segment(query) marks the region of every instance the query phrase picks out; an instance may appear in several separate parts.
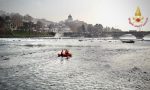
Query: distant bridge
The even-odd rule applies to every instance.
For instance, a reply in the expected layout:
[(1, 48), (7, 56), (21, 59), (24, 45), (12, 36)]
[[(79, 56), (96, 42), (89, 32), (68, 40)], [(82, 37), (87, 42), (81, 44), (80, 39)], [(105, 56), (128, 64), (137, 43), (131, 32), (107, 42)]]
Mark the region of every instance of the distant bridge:
[(103, 37), (112, 36), (112, 37), (117, 39), (118, 38), (124, 35), (129, 34), (133, 35), (134, 36), (138, 39), (143, 39), (143, 37), (149, 34), (150, 36), (150, 31), (134, 31), (132, 32), (127, 31), (123, 32), (103, 32), (94, 34), (90, 33), (84, 33), (72, 32), (64, 33), (64, 37), (65, 36), (69, 37), (67, 36), (72, 37), (83, 37), (81, 36), (88, 37)]
[(137, 38), (135, 39), (143, 39), (143, 37), (149, 34), (150, 34), (150, 31), (135, 31), (131, 32), (125, 31), (127, 32), (103, 32), (102, 34), (106, 35), (110, 35), (114, 38), (118, 38), (122, 36), (127, 34), (131, 34)]

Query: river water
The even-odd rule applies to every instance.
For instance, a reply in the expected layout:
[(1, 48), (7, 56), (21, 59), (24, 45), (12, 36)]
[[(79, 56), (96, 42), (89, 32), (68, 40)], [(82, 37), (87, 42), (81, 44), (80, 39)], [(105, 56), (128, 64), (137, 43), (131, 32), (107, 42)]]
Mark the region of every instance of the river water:
[[(70, 39), (66, 38), (62, 39), (48, 38), (1, 38), (0, 41), (0, 90), (150, 90), (150, 41), (144, 41), (136, 40), (135, 43), (123, 43), (119, 40), (104, 39), (98, 38), (92, 38), (94, 39), (86, 38), (82, 38), (82, 40), (76, 39)], [(73, 55), (73, 57), (69, 59), (61, 58), (57, 57), (57, 53), (63, 49), (68, 49)]]

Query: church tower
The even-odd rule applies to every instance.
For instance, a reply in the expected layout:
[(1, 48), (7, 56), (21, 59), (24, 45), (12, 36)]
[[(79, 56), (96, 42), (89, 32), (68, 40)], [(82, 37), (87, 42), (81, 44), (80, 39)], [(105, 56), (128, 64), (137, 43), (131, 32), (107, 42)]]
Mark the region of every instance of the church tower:
[(67, 21), (70, 22), (74, 21), (73, 20), (72, 15), (71, 17), (71, 13), (68, 17)]

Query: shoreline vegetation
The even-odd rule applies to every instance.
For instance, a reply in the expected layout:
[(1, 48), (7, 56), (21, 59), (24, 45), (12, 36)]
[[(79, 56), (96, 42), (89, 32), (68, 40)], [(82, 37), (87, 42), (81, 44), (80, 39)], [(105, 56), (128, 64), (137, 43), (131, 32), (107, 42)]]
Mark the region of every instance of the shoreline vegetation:
[(41, 32), (29, 31), (31, 32), (27, 31), (20, 30), (17, 30), (13, 31), (8, 31), (3, 34), (3, 36), (1, 33), (0, 38), (21, 38), (34, 37), (54, 37), (55, 35), (55, 33), (53, 32)]

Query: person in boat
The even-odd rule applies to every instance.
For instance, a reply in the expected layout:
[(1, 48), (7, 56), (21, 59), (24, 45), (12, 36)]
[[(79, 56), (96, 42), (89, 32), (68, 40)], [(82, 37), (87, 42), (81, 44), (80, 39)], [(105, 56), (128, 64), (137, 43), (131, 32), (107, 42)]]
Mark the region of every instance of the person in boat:
[(66, 49), (65, 51), (65, 55), (67, 59), (70, 57), (70, 54), (68, 50)]
[(65, 55), (68, 55), (69, 53), (70, 52), (66, 49), (65, 51)]
[(63, 56), (63, 50), (62, 50), (60, 55)]

